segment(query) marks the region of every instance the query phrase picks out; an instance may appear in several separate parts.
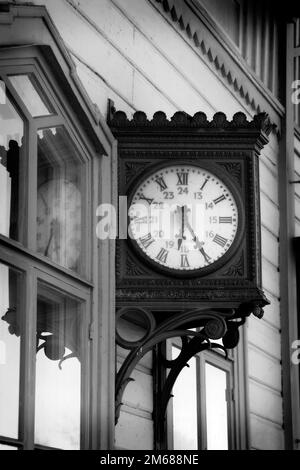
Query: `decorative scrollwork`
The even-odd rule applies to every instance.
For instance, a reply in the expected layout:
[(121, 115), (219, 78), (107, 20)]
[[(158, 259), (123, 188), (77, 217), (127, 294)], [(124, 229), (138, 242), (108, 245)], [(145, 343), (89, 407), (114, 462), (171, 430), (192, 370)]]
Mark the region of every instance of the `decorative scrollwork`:
[(9, 333), (18, 337), (20, 336), (21, 332), (19, 322), (17, 317), (17, 313), (15, 308), (9, 308), (6, 312), (1, 318), (1, 320), (5, 321), (9, 324), (8, 329)]
[(233, 178), (237, 180), (237, 182), (241, 185), (242, 170), (240, 162), (218, 162), (218, 165), (223, 167)]
[[(52, 315), (50, 320), (48, 315), (41, 315), (37, 317), (36, 333), (37, 342), (36, 354), (42, 349), (46, 357), (50, 360), (55, 361), (59, 361), (58, 366), (61, 370), (61, 365), (65, 360), (76, 356), (80, 361), (80, 350), (77, 339), (78, 324), (79, 318), (70, 314), (68, 317), (68, 322), (69, 326), (62, 338), (60, 333), (61, 323), (61, 319)], [(15, 308), (9, 308), (5, 314), (0, 318), (8, 323), (8, 330), (10, 334), (19, 337), (21, 334), (20, 321)], [(66, 355), (66, 349), (72, 351)]]
[(128, 255), (127, 254), (126, 265), (126, 274), (130, 276), (140, 276), (145, 274), (145, 271), (139, 267), (133, 259)]
[(225, 334), (227, 330), (226, 323), (223, 318), (215, 318), (213, 319), (208, 321), (205, 326), (204, 328), (205, 334), (206, 334), (208, 338), (213, 339), (215, 340), (220, 338)]
[(244, 274), (244, 256), (243, 252), (237, 261), (237, 262), (231, 265), (223, 274), (223, 276), (240, 277), (242, 277)]
[(244, 318), (240, 321), (228, 321), (227, 324), (227, 330), (225, 334), (222, 339), (223, 344), (225, 349), (232, 349), (236, 347), (239, 341), (239, 332), (238, 328), (245, 323), (245, 318)]
[[(226, 323), (235, 316), (235, 311), (231, 309), (211, 310), (213, 309), (194, 309), (175, 314), (160, 323), (156, 321), (155, 316), (152, 312), (144, 308), (136, 307), (134, 312), (138, 315), (142, 315), (148, 325), (145, 333), (138, 341), (129, 341), (121, 337), (117, 330), (116, 336), (117, 344), (130, 350), (117, 374), (116, 383), (116, 423), (119, 416), (123, 393), (126, 387), (129, 382), (130, 376), (139, 360), (156, 345), (170, 338), (177, 337), (182, 337), (182, 349), (180, 354), (176, 360), (172, 361), (166, 361), (166, 366), (170, 369), (160, 402), (160, 408), (159, 413), (164, 417), (169, 399), (171, 395), (171, 391), (177, 377), (190, 358), (197, 353), (205, 349), (219, 347), (225, 349), (217, 343), (211, 343), (210, 339), (217, 339), (222, 337), (226, 334), (227, 328)], [(129, 314), (131, 309), (128, 307), (118, 310), (117, 320)], [(195, 331), (198, 326), (199, 330)]]
[(149, 164), (150, 163), (146, 161), (144, 162), (137, 162), (127, 161), (125, 164), (125, 180), (126, 184), (130, 183), (133, 178)]
[(259, 305), (255, 305), (253, 308), (252, 312), (254, 316), (255, 316), (260, 319), (263, 317), (264, 313), (264, 312), (263, 308)]
[[(142, 345), (144, 339), (152, 333), (156, 326), (156, 322), (155, 318), (152, 313), (145, 309), (132, 307), (125, 307), (118, 310), (116, 318), (116, 338), (117, 344), (126, 349), (133, 349)], [(138, 318), (139, 322), (138, 323), (143, 325), (143, 332), (141, 337), (137, 340), (128, 340), (122, 337), (118, 327), (120, 320), (124, 320), (130, 316), (134, 316), (134, 315)]]

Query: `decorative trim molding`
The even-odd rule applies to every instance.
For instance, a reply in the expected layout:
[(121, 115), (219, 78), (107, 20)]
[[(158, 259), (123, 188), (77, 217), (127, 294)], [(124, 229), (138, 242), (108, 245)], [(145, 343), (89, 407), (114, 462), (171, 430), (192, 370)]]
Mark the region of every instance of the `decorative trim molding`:
[(202, 112), (198, 112), (191, 116), (184, 112), (178, 111), (168, 120), (164, 112), (160, 111), (155, 112), (151, 120), (148, 119), (146, 114), (142, 111), (136, 111), (130, 120), (124, 111), (114, 111), (112, 108), (109, 118), (109, 125), (113, 128), (143, 128), (143, 130), (154, 128), (165, 128), (169, 130), (172, 128), (196, 129), (217, 130), (228, 130), (235, 131), (247, 129), (262, 131), (267, 135), (276, 128), (276, 125), (272, 124), (267, 113), (260, 113), (254, 116), (252, 121), (248, 121), (246, 115), (241, 112), (235, 113), (232, 120), (228, 121), (226, 115), (221, 112), (215, 113), (212, 120), (208, 122), (206, 114)]
[(275, 123), (279, 131), (281, 127), (281, 119), (285, 111), (284, 107), (270, 91), (265, 86), (252, 70), (243, 58), (232, 46), (224, 34), (212, 24), (199, 6), (195, 6), (194, 2), (191, 0), (180, 1), (176, 0), (149, 0), (155, 8), (162, 8), (164, 15), (168, 15), (169, 21), (177, 24), (182, 32), (184, 32), (188, 39), (204, 58), (209, 66), (226, 85), (237, 95), (241, 98), (258, 114), (263, 110), (269, 114), (272, 122)]

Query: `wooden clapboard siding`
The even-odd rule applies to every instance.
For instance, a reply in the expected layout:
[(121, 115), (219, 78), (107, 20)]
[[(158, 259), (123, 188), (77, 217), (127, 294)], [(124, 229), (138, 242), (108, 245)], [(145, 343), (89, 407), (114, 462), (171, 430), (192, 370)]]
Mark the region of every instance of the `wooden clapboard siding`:
[[(122, 398), (123, 403), (118, 423), (116, 427), (115, 442), (115, 447), (118, 449), (130, 448), (139, 449), (153, 449), (153, 423), (152, 419), (153, 405), (152, 353), (151, 352), (143, 357), (136, 367), (130, 378), (135, 379), (129, 383)], [(117, 346), (117, 371), (120, 368), (129, 351)], [(127, 323), (125, 327), (123, 322), (122, 336), (128, 337), (134, 328), (135, 333), (142, 332), (139, 328), (131, 324)]]
[(250, 419), (251, 437), (251, 448), (261, 450), (275, 450), (282, 449), (284, 445), (282, 426), (271, 422), (253, 414), (252, 414)]
[[(46, 5), (75, 62), (78, 74), (92, 99), (98, 106), (102, 113), (106, 115), (108, 97), (113, 100), (117, 108), (126, 111), (129, 115), (140, 108), (150, 115), (161, 108), (169, 117), (177, 110), (183, 110), (191, 114), (199, 110), (206, 112), (210, 118), (214, 112), (220, 110), (225, 111), (229, 119), (236, 111), (243, 110), (249, 118), (252, 111), (250, 105), (221, 81), (196, 51), (194, 43), (174, 26), (147, 0), (69, 0), (39, 0), (35, 3)], [(265, 308), (264, 320), (250, 318), (247, 327), (248, 345), (248, 360), (246, 365), (248, 373), (250, 436), (249, 448), (262, 449), (280, 449), (283, 445), (280, 348), (280, 302), (278, 262), (279, 235), (278, 168), (279, 147), (277, 137), (273, 134), (268, 145), (263, 151), (260, 164), (263, 272), (263, 287), (272, 305)], [(119, 422), (116, 428), (116, 448), (151, 448), (153, 444), (151, 355), (149, 355), (136, 369), (133, 375), (135, 382), (130, 383), (126, 391)], [(274, 76), (268, 75), (266, 65), (260, 60), (258, 49), (250, 51), (248, 42), (247, 59), (261, 77), (268, 82), (270, 89), (278, 88)], [(119, 367), (125, 356), (125, 351), (118, 347), (117, 360)], [(300, 234), (300, 212), (296, 224)], [(262, 27), (257, 23), (254, 29)]]
[(264, 308), (264, 315), (263, 320), (267, 322), (271, 325), (277, 327), (279, 331), (280, 329), (280, 324), (281, 326), (280, 317), (280, 298), (277, 296), (275, 296), (265, 288), (264, 289), (265, 293), (267, 297), (271, 304), (265, 307)]

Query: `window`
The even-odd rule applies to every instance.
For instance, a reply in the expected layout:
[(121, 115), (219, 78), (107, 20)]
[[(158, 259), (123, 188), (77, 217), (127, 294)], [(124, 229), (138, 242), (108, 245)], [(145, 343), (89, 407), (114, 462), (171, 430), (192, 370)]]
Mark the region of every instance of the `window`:
[[(237, 416), (233, 396), (237, 378), (234, 375), (235, 353), (229, 353), (229, 358), (225, 359), (223, 353), (219, 353), (215, 351), (203, 351), (191, 359), (179, 375), (174, 385), (168, 409), (168, 448), (179, 450), (226, 450), (236, 448), (236, 429)], [(172, 360), (177, 357), (180, 347), (180, 343), (175, 337), (171, 346)]]
[(86, 181), (86, 166), (80, 158), (80, 154), (69, 137), (64, 127), (52, 127), (38, 130), (37, 195), (37, 252), (49, 258), (53, 261), (67, 268), (81, 272), (83, 268), (83, 248), (85, 237), (83, 229), (84, 192)]
[(0, 393), (0, 435), (6, 436), (10, 438), (18, 439), (19, 417), (18, 409), (19, 405), (20, 385), (20, 370), (21, 338), (23, 335), (23, 324), (24, 320), (21, 313), (21, 300), (24, 289), (24, 275), (22, 272), (0, 263), (0, 278), (1, 282), (0, 301), (1, 316), (0, 327), (1, 354), (0, 359), (1, 382)]
[(35, 412), (35, 442), (40, 445), (69, 449), (80, 449), (80, 414), (81, 364), (83, 353), (82, 325), (86, 307), (82, 300), (74, 298), (59, 290), (54, 289), (39, 281), (37, 293), (37, 341), (36, 380), (35, 391), (36, 395)]
[(8, 65), (0, 69), (2, 95), (0, 105), (0, 310), (0, 449), (54, 449), (77, 449), (87, 447), (89, 438), (89, 364), (90, 358), (89, 327), (91, 320), (91, 300), (94, 290), (91, 280), (91, 254), (92, 186), (91, 179), (94, 156), (89, 145), (74, 126), (73, 121), (61, 106), (53, 87), (36, 64), (34, 67)]
[[(0, 106), (0, 127), (1, 131), (0, 136), (0, 198), (2, 206), (0, 217), (0, 233), (15, 240), (22, 241), (25, 235), (26, 221), (24, 217), (25, 211), (25, 200), (26, 156), (24, 150), (24, 120), (8, 93), (2, 100)], [(5, 86), (3, 81), (3, 88), (4, 90)]]
[(201, 2), (212, 16), (219, 22), (226, 32), (239, 48), (240, 45), (240, 34), (241, 12), (241, 2), (236, 0), (201, 0)]
[(45, 103), (43, 98), (37, 90), (30, 76), (28, 75), (12, 75), (8, 77), (14, 88), (24, 103), (28, 110), (30, 114), (34, 117), (40, 116), (47, 115), (51, 114), (50, 109)]

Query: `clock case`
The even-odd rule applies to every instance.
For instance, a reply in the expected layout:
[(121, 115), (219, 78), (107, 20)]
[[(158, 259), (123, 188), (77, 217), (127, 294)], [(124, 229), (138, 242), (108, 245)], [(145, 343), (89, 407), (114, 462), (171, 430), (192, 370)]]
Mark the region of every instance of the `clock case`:
[(118, 142), (118, 184), (120, 196), (126, 196), (130, 200), (137, 184), (141, 182), (144, 176), (157, 169), (169, 164), (189, 164), (203, 167), (221, 178), (237, 199), (241, 223), (236, 237), (229, 251), (219, 260), (208, 267), (194, 273), (178, 272), (164, 269), (147, 259), (130, 239), (116, 241), (116, 299), (118, 307), (129, 306), (150, 307), (152, 311), (177, 310), (197, 307), (238, 308), (242, 305), (249, 305), (252, 312), (260, 316), (261, 308), (269, 302), (262, 291), (261, 272), (261, 237), (259, 171), (259, 156), (262, 149), (268, 141), (268, 136), (272, 129), (272, 125), (266, 113), (257, 114), (250, 122), (242, 112), (234, 114), (232, 121), (228, 121), (224, 113), (216, 113), (210, 122), (202, 111), (192, 117), (183, 112), (176, 112), (169, 121), (163, 112), (159, 111), (155, 113), (152, 120), (148, 120), (146, 114), (138, 110), (130, 121), (124, 112), (110, 108), (108, 121), (112, 131)]

